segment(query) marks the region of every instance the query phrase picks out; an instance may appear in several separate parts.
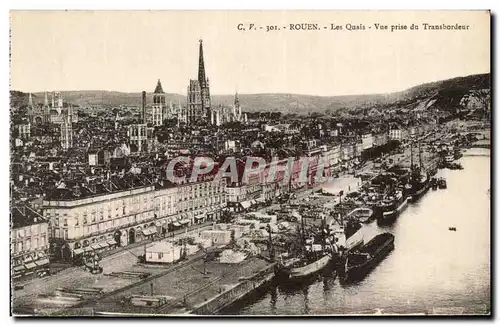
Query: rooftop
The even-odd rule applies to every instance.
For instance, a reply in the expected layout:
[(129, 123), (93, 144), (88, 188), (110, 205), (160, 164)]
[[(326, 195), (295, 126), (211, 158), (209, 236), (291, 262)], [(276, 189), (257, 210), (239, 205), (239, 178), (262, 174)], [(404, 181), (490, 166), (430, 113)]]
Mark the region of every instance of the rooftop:
[(13, 229), (22, 227), (39, 223), (45, 222), (44, 217), (30, 208), (26, 206), (17, 206), (11, 208), (11, 222), (12, 224), (11, 228)]

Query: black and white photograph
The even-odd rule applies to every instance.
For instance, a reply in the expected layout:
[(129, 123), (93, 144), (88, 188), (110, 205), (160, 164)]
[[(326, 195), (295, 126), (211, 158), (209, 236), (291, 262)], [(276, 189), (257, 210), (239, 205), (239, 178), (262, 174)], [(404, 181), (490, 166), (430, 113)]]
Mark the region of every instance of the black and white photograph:
[(12, 317), (74, 317), (285, 316), (492, 316), (491, 125), (492, 121), (491, 64), (491, 12), (487, 10), (358, 11), (304, 10), (10, 10), (9, 202), (10, 216), (10, 312)]

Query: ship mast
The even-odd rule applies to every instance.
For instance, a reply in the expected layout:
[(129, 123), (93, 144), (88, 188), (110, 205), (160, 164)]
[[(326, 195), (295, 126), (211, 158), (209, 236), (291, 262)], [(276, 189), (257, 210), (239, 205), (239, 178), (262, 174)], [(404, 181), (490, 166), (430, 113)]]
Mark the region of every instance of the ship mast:
[(326, 229), (325, 221), (325, 217), (322, 213), (321, 215), (321, 220), (322, 218), (321, 225), (322, 243), (322, 250), (325, 251), (326, 245), (326, 237), (325, 233)]
[(339, 211), (340, 217), (341, 227), (344, 227), (343, 215), (342, 206), (342, 199), (343, 191), (342, 189), (339, 193)]
[(274, 248), (272, 241), (272, 231), (270, 225), (271, 224), (267, 224), (267, 227), (269, 235), (269, 249), (268, 247), (269, 253), (271, 260), (273, 260), (275, 259), (275, 255)]
[(410, 167), (412, 171), (414, 170), (413, 155), (413, 142), (410, 142)]
[(421, 149), (421, 144), (419, 141), (418, 145), (419, 155), (419, 164), (420, 170), (423, 170), (422, 154)]
[(305, 249), (306, 244), (305, 227), (305, 222), (304, 224), (305, 215), (302, 215), (301, 218), (301, 225), (302, 245), (304, 251)]

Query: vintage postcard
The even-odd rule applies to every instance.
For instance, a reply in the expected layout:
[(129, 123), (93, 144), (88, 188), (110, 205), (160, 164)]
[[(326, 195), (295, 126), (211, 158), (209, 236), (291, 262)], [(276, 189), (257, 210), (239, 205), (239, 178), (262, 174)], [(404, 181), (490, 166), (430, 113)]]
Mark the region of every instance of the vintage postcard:
[(12, 316), (152, 316), (227, 315), (250, 316), (462, 315), (491, 316), (491, 142), (490, 11), (74, 11), (10, 11), (10, 227), (11, 311)]

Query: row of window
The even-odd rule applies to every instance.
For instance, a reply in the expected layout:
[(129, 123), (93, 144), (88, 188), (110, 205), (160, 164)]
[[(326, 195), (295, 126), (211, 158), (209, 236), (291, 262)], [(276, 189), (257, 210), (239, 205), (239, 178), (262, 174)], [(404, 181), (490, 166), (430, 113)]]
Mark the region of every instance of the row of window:
[(35, 224), (30, 226), (14, 230), (11, 232), (11, 236), (13, 239), (17, 238), (21, 238), (33, 236), (38, 236), (41, 232), (42, 234), (47, 232), (47, 224)]
[[(225, 196), (217, 196), (213, 198), (203, 199), (205, 200), (199, 199), (194, 201), (190, 201), (183, 203), (179, 205), (181, 211), (188, 209), (197, 209), (209, 206), (216, 204), (220, 204), (225, 198)], [(100, 214), (97, 218), (96, 214), (93, 214), (89, 217), (84, 215), (81, 220), (78, 216), (74, 219), (75, 223), (69, 226), (92, 225), (97, 225), (96, 221), (97, 222), (105, 220), (104, 214)], [(68, 218), (63, 218), (62, 220), (57, 217), (53, 219), (55, 227), (64, 226), (64, 227), (68, 226)], [(128, 215), (127, 214), (125, 207), (123, 207), (122, 216)], [(106, 215), (106, 219), (111, 219), (111, 214)], [(167, 211), (173, 211), (169, 208), (173, 207), (169, 205)], [(121, 215), (117, 212), (116, 216), (117, 218)], [(163, 208), (160, 204), (161, 211), (163, 211)], [(150, 206), (151, 211), (154, 208)], [(137, 214), (140, 216), (141, 214)]]
[[(84, 215), (95, 214), (99, 211), (102, 215), (106, 211), (117, 210), (125, 207), (136, 208), (140, 208), (141, 202), (145, 204), (149, 201), (151, 206), (154, 201), (154, 196), (144, 196), (143, 198), (135, 197), (131, 197), (127, 199), (120, 200), (114, 201), (105, 201), (101, 204), (84, 206), (82, 209), (82, 214)], [(60, 209), (46, 209), (44, 212), (46, 216), (60, 216)], [(67, 213), (63, 213), (63, 217), (67, 215)]]
[(47, 245), (47, 236), (43, 235), (39, 237), (35, 237), (24, 241), (13, 241), (12, 245), (12, 249), (16, 252), (20, 252), (34, 250), (41, 249)]
[[(138, 208), (140, 209), (135, 209), (138, 205), (131, 207), (124, 206), (120, 208), (116, 207), (115, 210), (115, 214), (113, 214), (111, 209), (108, 208), (107, 212), (101, 211), (97, 214), (94, 210), (89, 216), (84, 212), (82, 217), (76, 215), (74, 219), (76, 225), (80, 225), (80, 223), (83, 225), (92, 224), (98, 221), (102, 221), (106, 219), (111, 219), (114, 217), (119, 218), (117, 217), (133, 214), (147, 210), (154, 210), (153, 203), (150, 203), (149, 205)], [(64, 218), (60, 219), (57, 214), (53, 220), (55, 226), (68, 226), (68, 213), (63, 213)]]
[(71, 239), (88, 236), (88, 235), (92, 234), (105, 232), (127, 224), (132, 224), (139, 223), (143, 221), (151, 219), (154, 215), (150, 213), (144, 213), (142, 214), (132, 215), (124, 218), (116, 219), (107, 222), (95, 224), (88, 226), (74, 226), (73, 228), (65, 229), (54, 229), (54, 237), (56, 238)]

